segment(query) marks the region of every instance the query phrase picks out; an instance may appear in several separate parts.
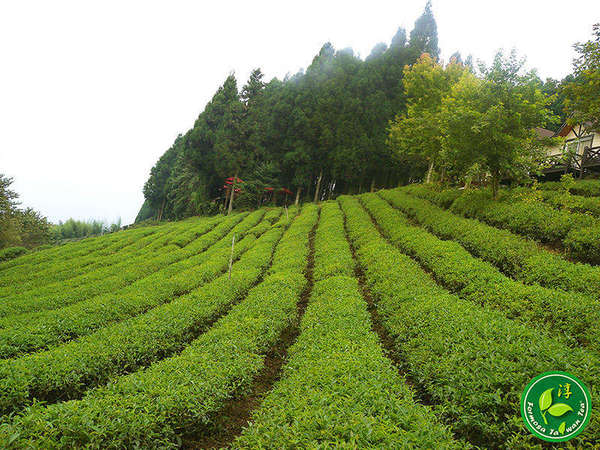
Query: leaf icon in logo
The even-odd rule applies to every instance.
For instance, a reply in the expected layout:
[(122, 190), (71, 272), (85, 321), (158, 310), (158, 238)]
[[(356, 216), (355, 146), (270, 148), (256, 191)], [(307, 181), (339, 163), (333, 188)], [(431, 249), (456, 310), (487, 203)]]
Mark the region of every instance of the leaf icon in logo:
[(559, 433), (564, 434), (566, 424), (567, 423), (563, 421), (560, 425), (558, 429)]
[(552, 416), (559, 417), (563, 415), (568, 412), (573, 411), (573, 409), (568, 405), (563, 403), (559, 403), (552, 405), (548, 410), (548, 414), (549, 412)]
[(539, 399), (539, 406), (541, 411), (543, 411), (547, 409), (551, 406), (552, 402), (552, 397), (551, 393), (554, 388), (551, 388), (543, 392)]

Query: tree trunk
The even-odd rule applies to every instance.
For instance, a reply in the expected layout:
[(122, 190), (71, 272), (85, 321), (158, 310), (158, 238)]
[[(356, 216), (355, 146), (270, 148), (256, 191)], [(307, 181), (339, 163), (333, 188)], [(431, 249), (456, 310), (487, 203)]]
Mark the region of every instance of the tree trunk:
[(429, 165), (426, 178), (426, 182), (427, 184), (431, 182), (432, 172), (433, 174), (433, 170), (434, 164), (432, 159), (429, 163)]
[(163, 198), (163, 199), (160, 210), (159, 211), (158, 217), (158, 221), (162, 220), (162, 217), (164, 209), (166, 198)]
[(235, 192), (236, 183), (238, 175), (236, 171), (231, 189), (231, 192), (229, 204), (228, 211), (227, 215), (230, 215), (232, 211), (233, 203)]
[(232, 189), (228, 189), (226, 192), (226, 195), (224, 205), (224, 209), (227, 208), (229, 201), (229, 197), (231, 190)]
[(314, 203), (317, 203), (319, 199), (319, 194), (322, 177), (322, 168), (318, 177), (314, 198)]
[(301, 187), (298, 187), (295, 199), (295, 205), (298, 206), (299, 202), (299, 200), (302, 189)]
[(374, 192), (375, 190), (375, 178), (372, 178), (370, 189), (370, 192)]
[(492, 192), (494, 201), (496, 198), (497, 200), (497, 197), (499, 189), (499, 178), (500, 178), (499, 174), (497, 175), (492, 175)]

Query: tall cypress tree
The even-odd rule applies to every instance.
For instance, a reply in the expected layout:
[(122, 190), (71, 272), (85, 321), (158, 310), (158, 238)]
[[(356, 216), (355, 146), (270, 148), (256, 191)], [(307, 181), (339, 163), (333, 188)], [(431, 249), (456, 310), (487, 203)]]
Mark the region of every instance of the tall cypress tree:
[(425, 7), (423, 14), (416, 20), (414, 28), (410, 34), (410, 45), (414, 50), (418, 52), (418, 56), (423, 53), (428, 53), (435, 59), (439, 58), (440, 51), (438, 44), (437, 27), (431, 8), (431, 0), (428, 0)]

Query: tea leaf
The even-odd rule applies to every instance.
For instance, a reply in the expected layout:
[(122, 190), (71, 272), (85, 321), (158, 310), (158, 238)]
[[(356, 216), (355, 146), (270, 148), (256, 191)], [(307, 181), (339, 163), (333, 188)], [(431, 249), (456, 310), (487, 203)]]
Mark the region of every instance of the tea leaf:
[(558, 417), (563, 415), (568, 412), (573, 411), (573, 410), (569, 405), (562, 403), (557, 403), (559, 404), (552, 405), (548, 410), (549, 413), (553, 416)]
[(551, 388), (543, 392), (539, 399), (539, 406), (541, 411), (543, 411), (547, 409), (551, 406), (552, 402), (552, 398), (551, 393), (554, 388)]

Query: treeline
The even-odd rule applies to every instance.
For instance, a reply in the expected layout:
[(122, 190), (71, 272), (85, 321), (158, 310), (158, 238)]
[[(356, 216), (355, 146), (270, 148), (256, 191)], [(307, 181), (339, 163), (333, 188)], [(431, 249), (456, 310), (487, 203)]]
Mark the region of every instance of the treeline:
[[(438, 136), (439, 127), (414, 128), (421, 142), (402, 143), (404, 149), (399, 151), (397, 135), (389, 134), (390, 121), (405, 116), (412, 100), (404, 85), (405, 72), (426, 54), (431, 64), (443, 67), (438, 46), (437, 28), (429, 1), (409, 36), (401, 27), (389, 44), (378, 43), (363, 61), (349, 48), (336, 51), (330, 43), (325, 44), (307, 69), (283, 80), (264, 81), (260, 69), (255, 70), (239, 92), (236, 77), (230, 75), (199, 116), (191, 130), (179, 136), (152, 169), (144, 188), (145, 201), (136, 219), (176, 219), (196, 214), (210, 214), (226, 208), (232, 191), (237, 207), (257, 207), (265, 202), (288, 203), (298, 199), (314, 200), (402, 184), (423, 179), (432, 162), (430, 146), (441, 148)], [(453, 79), (444, 85), (447, 92), (457, 83), (472, 92), (454, 93), (468, 104), (470, 94), (481, 87), (490, 87), (487, 98), (479, 100), (479, 110), (485, 110), (490, 102), (510, 100), (512, 94), (535, 95), (536, 104), (544, 109), (509, 127), (518, 127), (519, 145), (512, 146), (511, 151), (519, 147), (532, 125), (555, 129), (564, 119), (562, 86), (571, 79), (543, 81), (533, 72), (520, 76), (521, 63), (513, 59), (496, 61), (485, 73), (475, 76), (476, 70), (470, 56), (464, 60), (457, 51), (450, 59), (460, 70), (451, 70)], [(460, 170), (481, 173), (489, 169), (476, 158), (460, 156)], [(470, 126), (470, 114), (476, 107), (469, 105), (461, 119), (466, 127)], [(462, 72), (467, 72), (472, 78), (459, 83)], [(229, 181), (238, 178), (244, 181), (235, 186)], [(425, 157), (414, 157), (424, 147)], [(491, 86), (498, 81), (502, 85), (499, 90)], [(437, 92), (439, 103), (446, 92)], [(494, 79), (499, 74), (509, 79)], [(420, 114), (424, 108), (416, 107), (415, 111)], [(518, 76), (517, 82), (509, 77)]]
[(237, 176), (244, 181), (236, 199), (236, 206), (257, 206), (265, 198), (283, 203), (287, 195), (278, 194), (283, 187), (293, 193), (286, 198), (292, 203), (297, 195), (304, 199), (324, 198), (341, 193), (354, 193), (367, 190), (372, 186), (383, 187), (396, 185), (422, 173), (423, 167), (406, 165), (394, 155), (386, 144), (388, 121), (405, 108), (405, 100), (401, 83), (404, 66), (413, 64), (424, 51), (436, 57), (439, 53), (436, 24), (429, 3), (409, 36), (401, 27), (389, 45), (378, 43), (365, 60), (361, 60), (351, 49), (335, 50), (331, 44), (325, 44), (307, 69), (283, 80), (264, 81), (261, 69), (256, 69), (239, 93), (236, 78), (230, 75), (199, 116), (191, 130), (177, 138), (172, 146), (156, 163), (144, 188), (145, 202), (136, 221), (152, 217), (174, 219), (196, 214), (213, 212), (223, 206), (228, 190), (224, 188), (226, 178)]
[(43, 245), (59, 243), (64, 240), (82, 238), (121, 230), (121, 218), (114, 223), (96, 220), (79, 221), (71, 218), (64, 222), (54, 225), (38, 212), (31, 208), (20, 208), (19, 193), (11, 189), (13, 178), (0, 174), (0, 261), (16, 257), (30, 249)]
[(551, 127), (557, 123), (582, 124), (587, 133), (600, 129), (600, 25), (595, 25), (593, 40), (573, 45), (578, 55), (574, 62), (574, 73), (558, 83), (553, 80), (542, 82), (535, 71), (524, 71), (524, 60), (518, 58), (515, 51), (506, 56), (499, 52), (490, 67), (480, 63), (477, 71), (453, 59), (446, 65), (427, 54), (423, 54), (416, 63), (405, 68), (403, 82), (407, 108), (390, 125), (388, 142), (397, 156), (415, 163), (426, 163), (428, 167), (425, 182), (433, 181), (460, 183), (468, 187), (473, 183), (490, 185), (495, 199), (501, 182), (530, 182), (532, 175), (541, 175), (541, 171), (548, 163), (548, 149), (551, 144), (560, 145), (560, 139), (548, 139), (537, 127)]
[(452, 180), (464, 182), (468, 185), (475, 180), (484, 180), (490, 183), (495, 197), (500, 181), (525, 179), (540, 166), (545, 158), (549, 139), (542, 138), (536, 131), (536, 127), (552, 119), (550, 104), (552, 99), (542, 91), (543, 85), (533, 72), (523, 72), (523, 64), (514, 51), (507, 58), (499, 51), (490, 67), (481, 64), (476, 74), (473, 69), (453, 61), (444, 66), (425, 53), (413, 66), (405, 68), (404, 84), (407, 107), (406, 112), (397, 116), (390, 126), (389, 144), (392, 149), (407, 161), (426, 162), (428, 166), (426, 182), (432, 181), (434, 168), (438, 168), (438, 181)]
[(14, 180), (10, 177), (0, 174), (0, 249), (4, 249), (9, 247), (32, 248), (49, 242), (50, 238), (50, 230), (51, 226), (50, 222), (38, 212), (30, 208), (20, 208), (19, 195), (10, 188)]
[(67, 239), (75, 239), (118, 231), (121, 227), (121, 220), (120, 218), (112, 224), (105, 221), (92, 219), (84, 221), (71, 218), (64, 222), (59, 221), (59, 224), (51, 226), (51, 239), (56, 242)]

